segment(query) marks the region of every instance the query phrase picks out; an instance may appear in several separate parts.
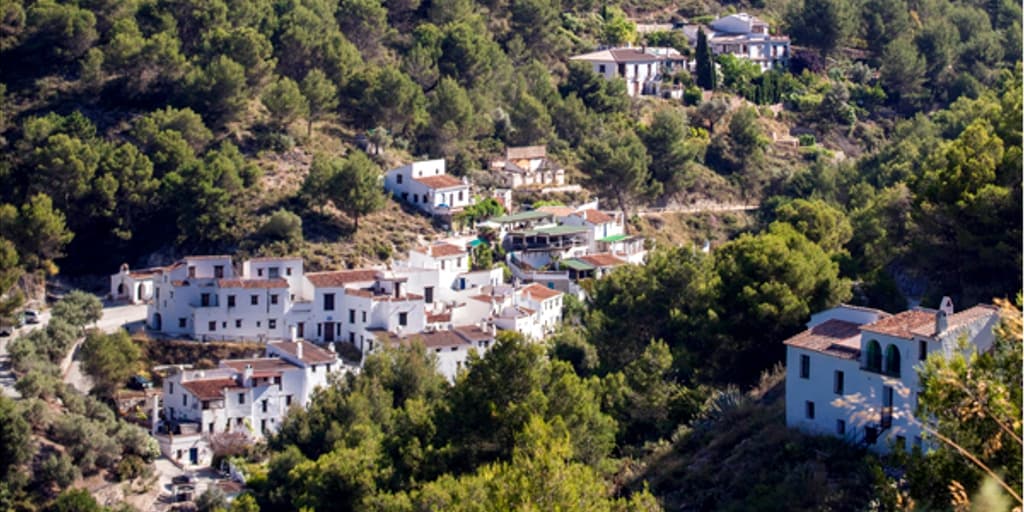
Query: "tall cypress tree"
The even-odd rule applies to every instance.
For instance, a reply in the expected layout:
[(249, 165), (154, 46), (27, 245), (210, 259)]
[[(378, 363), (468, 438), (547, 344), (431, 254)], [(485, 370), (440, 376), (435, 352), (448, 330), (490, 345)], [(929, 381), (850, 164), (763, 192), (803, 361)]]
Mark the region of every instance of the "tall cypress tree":
[(704, 89), (713, 90), (717, 87), (717, 80), (712, 53), (707, 41), (707, 37), (703, 29), (699, 29), (697, 37), (696, 60), (696, 80), (698, 85)]

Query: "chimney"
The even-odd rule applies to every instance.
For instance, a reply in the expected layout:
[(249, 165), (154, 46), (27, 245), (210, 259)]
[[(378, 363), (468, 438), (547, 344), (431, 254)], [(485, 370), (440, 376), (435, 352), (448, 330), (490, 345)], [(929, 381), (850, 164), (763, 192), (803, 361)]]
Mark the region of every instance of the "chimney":
[(298, 330), (296, 325), (291, 325), (289, 328), (289, 338), (291, 342), (296, 342), (297, 338), (297, 332)]
[(947, 316), (952, 315), (954, 311), (953, 303), (950, 297), (944, 296), (941, 301), (939, 309), (944, 312)]
[(301, 360), (303, 357), (303, 342), (297, 340), (296, 345), (296, 357)]
[(332, 342), (331, 342), (327, 344), (327, 348), (332, 354), (336, 352), (335, 344)]
[(244, 370), (243, 379), (243, 386), (248, 387), (252, 386), (253, 370), (252, 365), (247, 363)]
[(947, 314), (945, 310), (940, 309), (940, 310), (936, 312), (935, 323), (935, 335), (941, 334), (948, 328), (948, 323)]

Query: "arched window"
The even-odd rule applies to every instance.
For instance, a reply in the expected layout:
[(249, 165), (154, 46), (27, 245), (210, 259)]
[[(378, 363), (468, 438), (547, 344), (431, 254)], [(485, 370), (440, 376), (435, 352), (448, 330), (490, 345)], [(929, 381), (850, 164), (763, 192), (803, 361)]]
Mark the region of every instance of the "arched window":
[(873, 371), (880, 372), (882, 368), (882, 355), (880, 343), (876, 340), (870, 340), (867, 345), (866, 354), (866, 369)]
[(900, 375), (901, 362), (900, 357), (900, 353), (898, 349), (895, 345), (891, 344), (886, 348), (885, 359), (885, 372), (892, 376), (899, 377)]

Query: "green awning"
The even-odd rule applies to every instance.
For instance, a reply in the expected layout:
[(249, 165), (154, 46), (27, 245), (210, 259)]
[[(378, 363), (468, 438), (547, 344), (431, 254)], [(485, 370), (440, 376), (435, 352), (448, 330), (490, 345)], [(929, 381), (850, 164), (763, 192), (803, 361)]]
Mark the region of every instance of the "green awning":
[(580, 260), (573, 258), (570, 259), (559, 261), (559, 266), (580, 272), (589, 271), (594, 270), (596, 267), (590, 264)]
[(613, 235), (603, 238), (597, 240), (600, 242), (611, 243), (625, 240), (631, 238), (630, 235), (624, 234), (617, 234)]
[(487, 243), (485, 240), (477, 238), (468, 243), (469, 248), (474, 248)]

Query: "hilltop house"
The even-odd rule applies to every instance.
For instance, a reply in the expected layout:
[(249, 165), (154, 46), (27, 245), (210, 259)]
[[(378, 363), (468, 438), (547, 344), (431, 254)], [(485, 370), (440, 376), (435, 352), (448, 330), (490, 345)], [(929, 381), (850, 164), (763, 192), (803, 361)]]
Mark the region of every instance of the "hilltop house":
[(682, 89), (672, 87), (668, 84), (662, 82), (663, 76), (672, 72), (677, 66), (688, 67), (687, 59), (673, 48), (651, 47), (626, 47), (624, 48), (610, 48), (571, 57), (573, 61), (585, 62), (591, 65), (594, 72), (609, 80), (620, 78), (626, 82), (627, 94), (632, 97), (643, 95), (665, 95), (675, 98), (681, 97)]
[(221, 360), (218, 368), (209, 370), (185, 370), (169, 376), (163, 381), (162, 404), (163, 429), (157, 427), (154, 432), (165, 456), (184, 466), (208, 465), (212, 457), (210, 437), (229, 432), (242, 432), (249, 439), (261, 439), (279, 429), (290, 407), (306, 407), (315, 389), (327, 384), (329, 375), (343, 368), (331, 345), (325, 349), (304, 341), (268, 343), (265, 357)]
[(560, 186), (565, 184), (565, 172), (562, 167), (547, 158), (545, 146), (528, 146), (524, 147), (510, 147), (506, 149), (505, 157), (492, 160), (489, 167), (498, 177), (502, 186), (511, 189), (538, 186)]
[(384, 185), (386, 190), (396, 198), (430, 215), (450, 219), (452, 215), (473, 203), (470, 186), (467, 180), (446, 174), (444, 159), (437, 159), (411, 163), (388, 171), (385, 175)]
[(931, 354), (938, 353), (947, 357), (958, 349), (958, 341), (964, 336), (973, 350), (984, 351), (990, 348), (993, 341), (993, 329), (1000, 317), (995, 306), (979, 305), (954, 314), (951, 300), (945, 297), (939, 310), (915, 309), (892, 315), (881, 310), (843, 305), (813, 315), (806, 330), (786, 340), (786, 418), (788, 426), (816, 434), (831, 435), (867, 445), (879, 453), (894, 449), (908, 450), (925, 447), (921, 426), (914, 417), (920, 387), (916, 367)]
[(790, 39), (786, 36), (771, 35), (767, 22), (746, 13), (738, 13), (716, 19), (706, 27), (695, 25), (686, 25), (683, 29), (691, 45), (696, 46), (699, 30), (704, 29), (708, 43), (714, 55), (728, 54), (757, 63), (763, 71), (787, 66), (790, 56)]

